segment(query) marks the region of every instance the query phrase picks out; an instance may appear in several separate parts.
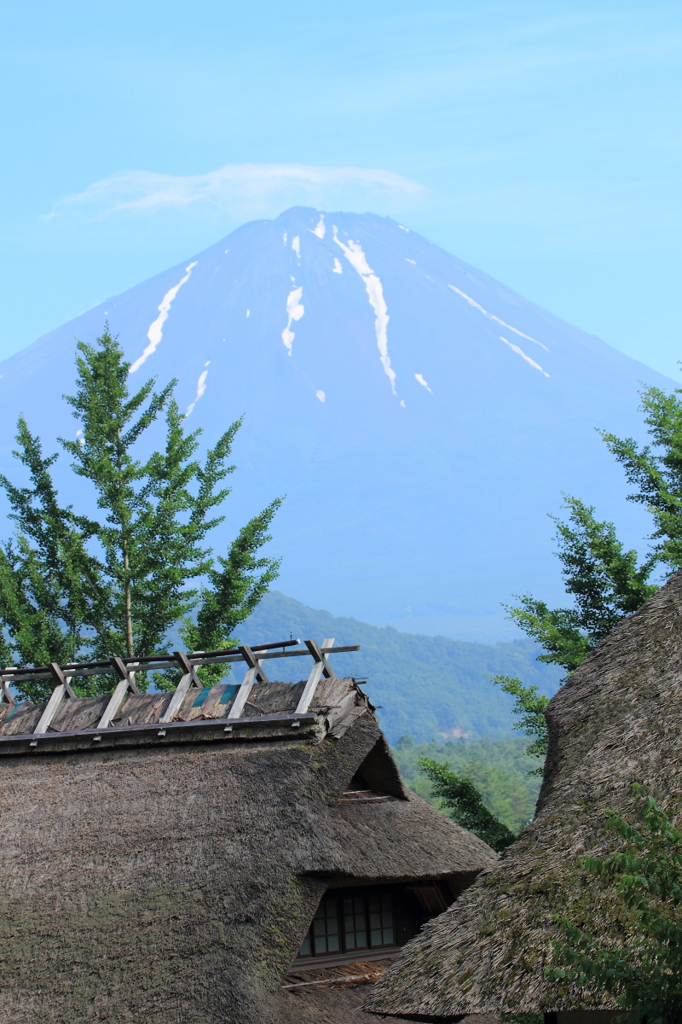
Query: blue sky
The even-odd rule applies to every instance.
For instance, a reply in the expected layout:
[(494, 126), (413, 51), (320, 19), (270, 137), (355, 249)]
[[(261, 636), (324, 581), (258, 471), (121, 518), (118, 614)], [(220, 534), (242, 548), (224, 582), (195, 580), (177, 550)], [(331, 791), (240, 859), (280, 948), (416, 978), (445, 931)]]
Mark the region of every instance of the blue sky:
[(301, 0), (297, 3), (153, 0), (49, 3), (28, 1), (5, 6), (0, 23), (2, 126), (0, 357), (91, 306), (209, 245), (247, 219), (275, 215), (294, 203), (390, 214), (569, 321), (675, 378), (682, 353), (680, 317), (680, 59), (682, 8), (674, 3), (430, 2)]

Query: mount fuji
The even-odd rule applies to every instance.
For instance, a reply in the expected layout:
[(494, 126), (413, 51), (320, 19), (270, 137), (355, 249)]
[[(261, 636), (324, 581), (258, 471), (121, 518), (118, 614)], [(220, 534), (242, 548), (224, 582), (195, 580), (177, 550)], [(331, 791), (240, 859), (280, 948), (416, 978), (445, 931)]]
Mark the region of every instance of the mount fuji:
[(274, 220), (247, 223), (215, 245), (72, 320), (0, 364), (0, 466), (11, 478), (19, 475), (11, 454), (14, 425), (21, 411), (50, 448), (58, 436), (74, 437), (77, 426), (61, 396), (74, 388), (74, 337), (92, 342), (108, 320), (130, 360), (133, 386), (150, 377), (178, 380), (176, 395), (192, 426), (202, 427), (208, 444), (237, 417), (245, 415), (233, 456), (237, 466), (223, 539), (276, 496), (287, 495), (273, 526), (272, 552), (284, 557), (277, 587), (297, 600), (379, 625), (489, 642), (513, 636), (499, 605), (526, 589), (551, 601), (561, 596), (548, 512), (559, 511), (562, 491), (580, 496), (620, 523), (629, 539), (645, 532), (641, 510), (623, 505), (624, 482), (594, 428), (641, 437), (637, 392), (644, 383), (670, 388), (673, 382), (554, 316), (400, 224), (383, 217), (292, 208)]

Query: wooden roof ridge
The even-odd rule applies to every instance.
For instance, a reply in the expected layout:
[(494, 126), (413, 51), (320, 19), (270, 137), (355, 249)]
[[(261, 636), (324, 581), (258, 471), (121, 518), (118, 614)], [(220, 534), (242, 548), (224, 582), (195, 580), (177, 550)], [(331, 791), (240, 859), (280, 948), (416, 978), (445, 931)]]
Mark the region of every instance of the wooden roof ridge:
[[(553, 1012), (610, 1009), (603, 996), (554, 982), (545, 972), (552, 963), (552, 939), (559, 937), (552, 915), (563, 914), (580, 927), (618, 937), (625, 923), (619, 908), (581, 867), (580, 856), (606, 854), (619, 840), (605, 827), (603, 808), (631, 814), (631, 783), (639, 782), (663, 799), (682, 789), (682, 755), (679, 723), (682, 718), (682, 572), (677, 573), (636, 612), (620, 623), (552, 698), (547, 710), (549, 748), (536, 816), (497, 862), (484, 871), (450, 909), (428, 924), (406, 947), (369, 996), (364, 1008), (371, 1013), (400, 1019), (440, 1021), (460, 1019), (468, 1014)], [(669, 807), (679, 824), (679, 809)]]
[[(341, 728), (343, 718), (374, 709), (352, 678), (338, 679), (329, 661), (330, 655), (360, 650), (359, 645), (334, 646), (334, 638), (327, 638), (319, 645), (315, 640), (290, 640), (205, 652), (199, 651), (135, 657), (35, 667), (8, 667), (0, 670), (0, 754), (52, 752), (66, 749), (218, 739), (292, 736), (292, 730), (317, 733)], [(306, 680), (293, 684), (270, 681), (262, 664), (276, 659), (303, 656), (314, 659)], [(204, 665), (243, 663), (248, 668), (240, 684), (221, 682), (205, 688), (196, 672)], [(140, 672), (179, 670), (182, 676), (175, 690), (141, 694), (137, 682)], [(76, 696), (70, 683), (80, 677), (113, 674), (118, 681), (111, 693), (92, 698)], [(10, 688), (14, 683), (48, 679), (55, 683), (50, 698), (40, 704), (16, 701)], [(331, 713), (322, 721), (323, 710)]]

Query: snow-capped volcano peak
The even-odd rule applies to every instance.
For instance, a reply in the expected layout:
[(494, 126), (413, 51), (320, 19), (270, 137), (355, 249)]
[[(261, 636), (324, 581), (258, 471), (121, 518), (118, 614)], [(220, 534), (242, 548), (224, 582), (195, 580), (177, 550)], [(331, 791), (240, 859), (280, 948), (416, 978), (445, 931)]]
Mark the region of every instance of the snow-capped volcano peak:
[(295, 207), (273, 220), (247, 223), (220, 242), (55, 330), (4, 363), (0, 380), (4, 472), (11, 472), (12, 427), (20, 410), (47, 439), (73, 434), (72, 420), (60, 396), (72, 387), (74, 336), (93, 341), (107, 318), (128, 354), (132, 381), (178, 378), (177, 401), (210, 440), (242, 413), (246, 417), (234, 452), (239, 471), (229, 510), (233, 525), (278, 494), (288, 495), (274, 528), (274, 550), (284, 555), (281, 589), (302, 600), (377, 623), (390, 621), (411, 629), (466, 634), (472, 616), (480, 623), (480, 637), (494, 637), (501, 621), (499, 602), (522, 589), (557, 589), (548, 512), (557, 509), (562, 491), (609, 504), (621, 481), (593, 428), (604, 427), (627, 434), (638, 433), (637, 392), (641, 380), (668, 386), (664, 378), (537, 307), (498, 282), (389, 218)]

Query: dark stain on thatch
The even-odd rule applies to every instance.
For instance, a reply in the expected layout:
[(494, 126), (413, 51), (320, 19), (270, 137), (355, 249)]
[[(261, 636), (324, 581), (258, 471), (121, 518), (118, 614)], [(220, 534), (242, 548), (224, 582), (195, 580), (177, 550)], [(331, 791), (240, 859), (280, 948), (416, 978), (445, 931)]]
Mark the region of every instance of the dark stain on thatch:
[(365, 1006), (372, 1012), (415, 1020), (430, 1018), (441, 1021), (469, 1013), (526, 1012), (608, 1008), (596, 994), (558, 986), (545, 976), (552, 957), (551, 939), (559, 937), (551, 915), (561, 913), (585, 929), (623, 938), (629, 926), (593, 877), (585, 874), (579, 856), (605, 853), (615, 841), (604, 825), (603, 808), (622, 810), (631, 808), (630, 784), (636, 781), (667, 797), (673, 811), (682, 782), (682, 573), (677, 574), (635, 614), (620, 624), (554, 697), (547, 710), (550, 744), (536, 817), (495, 865), (480, 874), (473, 886), (446, 912), (423, 928), (372, 992)]
[[(283, 1019), (280, 983), (297, 953), (323, 892), (335, 881), (467, 878), (496, 860), (489, 848), (404, 789), (370, 705), (352, 680), (323, 680), (315, 699), (316, 728), (305, 735), (277, 737), (71, 751), (0, 756), (0, 1021), (15, 1024), (70, 1024), (93, 1021), (115, 1024), (275, 1024)], [(384, 798), (375, 802), (344, 803), (341, 797), (361, 765)], [(68, 729), (94, 718), (102, 701), (73, 701), (55, 727)], [(157, 715), (168, 694), (129, 698), (123, 715)], [(271, 683), (275, 710), (295, 707), (300, 687)], [(266, 685), (254, 689), (254, 703), (271, 708)], [(41, 708), (22, 712), (36, 720)]]

